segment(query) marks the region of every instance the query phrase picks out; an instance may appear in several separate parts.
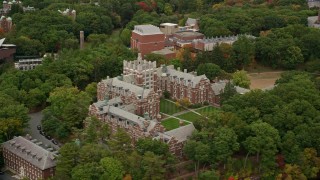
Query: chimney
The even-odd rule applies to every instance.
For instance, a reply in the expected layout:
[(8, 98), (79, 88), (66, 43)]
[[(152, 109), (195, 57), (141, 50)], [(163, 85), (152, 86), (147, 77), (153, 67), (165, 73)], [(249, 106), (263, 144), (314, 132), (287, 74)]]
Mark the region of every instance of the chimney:
[(83, 49), (84, 47), (84, 31), (80, 31), (80, 49)]
[(177, 67), (177, 71), (180, 71), (180, 67)]
[(187, 69), (184, 69), (184, 73), (187, 73)]

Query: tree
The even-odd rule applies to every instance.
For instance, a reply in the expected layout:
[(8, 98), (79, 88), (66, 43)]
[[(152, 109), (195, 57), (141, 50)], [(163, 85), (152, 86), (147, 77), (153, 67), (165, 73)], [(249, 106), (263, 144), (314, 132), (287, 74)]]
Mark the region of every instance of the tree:
[(165, 162), (166, 161), (162, 160), (162, 156), (158, 156), (151, 152), (146, 152), (143, 157), (142, 162), (142, 168), (144, 172), (144, 175), (143, 180), (147, 180), (151, 179), (156, 180), (160, 180), (164, 179), (165, 170), (164, 166)]
[(101, 177), (103, 171), (101, 166), (97, 163), (85, 163), (87, 164), (82, 164), (78, 165), (72, 169), (72, 179), (75, 180), (82, 180), (95, 179), (99, 179), (99, 177)]
[(245, 36), (240, 36), (237, 41), (233, 43), (232, 47), (234, 52), (233, 55), (236, 60), (236, 61), (238, 68), (238, 69), (242, 69), (246, 66), (247, 66), (253, 62), (255, 54), (255, 46), (253, 40)]
[(12, 139), (14, 135), (19, 135), (23, 133), (23, 128), (25, 127), (22, 122), (22, 121), (17, 119), (13, 119), (9, 118), (10, 119), (0, 119), (0, 141), (1, 143), (8, 140)]
[(210, 147), (207, 145), (201, 142), (197, 142), (192, 140), (189, 140), (184, 147), (183, 151), (189, 159), (195, 161), (195, 172), (198, 173), (200, 167), (200, 163), (207, 162), (209, 161)]
[(259, 161), (260, 157), (259, 157), (261, 154), (261, 160), (259, 168), (259, 172), (260, 170), (261, 165), (262, 165), (264, 172), (272, 172), (271, 170), (276, 167), (275, 166), (275, 156), (278, 150), (277, 148), (279, 147), (280, 142), (280, 138), (279, 134), (277, 130), (267, 123), (260, 121), (256, 121), (258, 122), (254, 122), (249, 125), (249, 135), (243, 143), (244, 146), (248, 153), (247, 155), (255, 153), (257, 157), (257, 161)]
[(116, 154), (119, 153), (123, 152), (124, 153), (130, 153), (132, 149), (131, 144), (131, 139), (129, 135), (121, 128), (118, 128), (116, 133), (111, 136), (111, 140), (108, 143), (112, 152)]
[(225, 86), (223, 90), (220, 94), (220, 102), (222, 103), (227, 100), (231, 98), (235, 95), (237, 94), (236, 88), (235, 87), (232, 82), (228, 81)]
[(56, 172), (56, 177), (59, 179), (71, 179), (72, 173), (72, 169), (78, 165), (79, 161), (79, 151), (80, 147), (76, 145), (76, 144), (72, 142), (73, 143), (67, 143), (63, 145), (59, 151), (60, 153), (60, 155), (57, 161)]
[(161, 141), (155, 140), (150, 139), (152, 138), (147, 138), (143, 139), (139, 139), (136, 144), (136, 148), (137, 152), (141, 154), (142, 155), (146, 153), (147, 151), (152, 152), (156, 155), (166, 155), (166, 156), (170, 154), (168, 144), (165, 143)]
[[(90, 99), (88, 95), (84, 92), (79, 91), (77, 88), (71, 87), (73, 88), (65, 87), (57, 87), (50, 95), (48, 101), (51, 105), (47, 107), (44, 111), (43, 127), (49, 134), (54, 135), (61, 138), (66, 138), (74, 127), (78, 127), (78, 128), (82, 127), (82, 123), (86, 116), (87, 116), (89, 103), (90, 103)], [(49, 124), (55, 123), (57, 122), (60, 124), (56, 124), (60, 128), (53, 127)], [(66, 133), (60, 133), (64, 131)]]
[(197, 69), (197, 75), (201, 75), (205, 74), (206, 76), (209, 80), (213, 80), (215, 78), (220, 76), (222, 72), (222, 71), (218, 65), (210, 63), (206, 63), (204, 64), (200, 64)]
[(173, 8), (172, 7), (169, 3), (165, 3), (164, 9), (164, 13), (167, 15), (172, 15), (173, 13)]
[(90, 44), (91, 42), (92, 47), (97, 46), (104, 43), (108, 40), (109, 36), (110, 35), (102, 34), (90, 34), (87, 38), (87, 40)]
[(122, 180), (123, 178), (124, 172), (125, 172), (121, 163), (121, 162), (113, 158), (109, 157), (104, 157), (106, 158), (101, 159), (100, 163), (102, 168), (103, 168), (103, 173), (101, 177), (99, 178), (102, 180), (106, 179), (117, 180)]
[(302, 171), (307, 177), (308, 178), (316, 178), (318, 173), (320, 169), (320, 157), (317, 156), (317, 151), (313, 148), (305, 148), (301, 157), (301, 167)]
[(122, 30), (120, 36), (121, 41), (122, 41), (125, 46), (129, 46), (130, 45), (131, 31), (128, 29), (126, 28)]
[(233, 83), (237, 86), (239, 86), (245, 88), (250, 88), (250, 80), (248, 76), (246, 71), (242, 70), (241, 71), (237, 71), (233, 74), (232, 79), (233, 79)]
[(213, 161), (214, 163), (216, 159), (218, 161), (223, 161), (225, 165), (225, 163), (230, 156), (236, 151), (239, 150), (240, 145), (239, 144), (237, 141), (237, 136), (233, 130), (229, 128), (223, 127), (221, 128), (217, 128), (211, 146), (213, 157), (215, 160)]
[(286, 164), (285, 166), (284, 173), (278, 175), (277, 178), (278, 179), (284, 179), (282, 178), (288, 179), (292, 179), (307, 180), (307, 178), (303, 173), (301, 170), (301, 169), (298, 165), (294, 164)]
[(85, 92), (91, 97), (91, 101), (94, 102), (96, 101), (97, 97), (97, 83), (95, 82), (91, 82), (93, 83), (88, 84), (85, 89)]

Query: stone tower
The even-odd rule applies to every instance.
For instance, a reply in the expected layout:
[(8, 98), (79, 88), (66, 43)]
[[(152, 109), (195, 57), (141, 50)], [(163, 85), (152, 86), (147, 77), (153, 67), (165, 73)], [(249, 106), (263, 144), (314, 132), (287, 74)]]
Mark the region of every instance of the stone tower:
[(83, 49), (84, 47), (84, 31), (80, 31), (80, 49)]

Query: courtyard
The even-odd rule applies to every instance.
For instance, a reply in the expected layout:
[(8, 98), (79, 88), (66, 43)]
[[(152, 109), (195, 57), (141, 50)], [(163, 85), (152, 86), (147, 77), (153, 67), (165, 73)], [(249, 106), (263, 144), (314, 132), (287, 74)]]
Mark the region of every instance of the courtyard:
[(210, 116), (214, 113), (219, 111), (220, 110), (212, 106), (205, 106), (195, 109), (178, 108), (175, 104), (175, 103), (169, 100), (165, 99), (161, 99), (160, 106), (160, 110), (161, 114), (165, 117), (161, 122), (161, 124), (165, 127), (167, 131), (181, 127), (189, 124), (192, 123), (198, 119), (202, 118), (206, 118)]

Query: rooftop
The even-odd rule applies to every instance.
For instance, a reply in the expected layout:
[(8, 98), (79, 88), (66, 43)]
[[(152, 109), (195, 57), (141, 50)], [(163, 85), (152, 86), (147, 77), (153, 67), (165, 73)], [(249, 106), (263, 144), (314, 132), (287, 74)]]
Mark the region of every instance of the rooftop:
[(35, 143), (37, 141), (35, 140), (29, 140), (21, 136), (13, 138), (13, 139), (3, 143), (2, 146), (14, 154), (20, 157), (30, 163), (43, 170), (56, 166), (56, 161), (55, 154), (46, 149)]
[(198, 32), (192, 31), (181, 31), (174, 33), (176, 34), (183, 37), (187, 37), (200, 36), (205, 36), (203, 34)]
[(156, 26), (152, 25), (137, 25), (135, 26), (134, 27), (133, 33), (134, 32), (138, 34), (145, 35), (163, 34), (160, 30), (160, 28)]
[(160, 24), (160, 26), (177, 26), (179, 24), (169, 23), (164, 23)]

